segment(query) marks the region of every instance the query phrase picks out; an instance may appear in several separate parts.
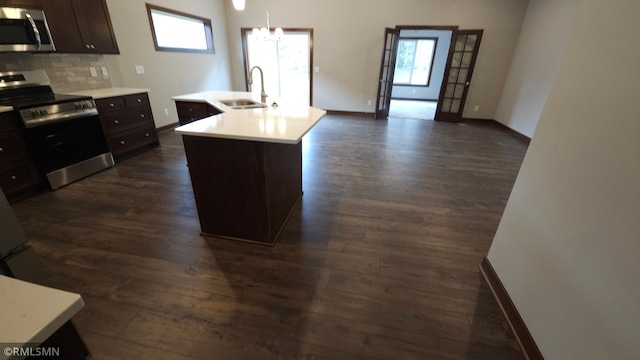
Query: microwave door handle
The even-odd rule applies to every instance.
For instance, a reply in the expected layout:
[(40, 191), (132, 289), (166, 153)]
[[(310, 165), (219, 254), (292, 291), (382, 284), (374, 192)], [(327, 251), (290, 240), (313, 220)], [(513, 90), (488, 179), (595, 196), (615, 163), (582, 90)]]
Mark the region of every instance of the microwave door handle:
[(40, 49), (41, 45), (41, 38), (40, 33), (37, 27), (35, 22), (30, 14), (26, 14), (26, 17), (29, 22), (30, 23), (32, 28), (33, 34), (37, 48), (38, 49)]

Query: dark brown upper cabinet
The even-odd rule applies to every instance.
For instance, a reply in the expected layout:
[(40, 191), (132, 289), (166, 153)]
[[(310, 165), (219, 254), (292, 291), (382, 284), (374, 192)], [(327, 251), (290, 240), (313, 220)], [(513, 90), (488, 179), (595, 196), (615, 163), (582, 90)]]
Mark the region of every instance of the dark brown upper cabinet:
[(64, 53), (85, 53), (108, 54), (119, 54), (118, 47), (105, 0), (41, 0), (57, 52)]

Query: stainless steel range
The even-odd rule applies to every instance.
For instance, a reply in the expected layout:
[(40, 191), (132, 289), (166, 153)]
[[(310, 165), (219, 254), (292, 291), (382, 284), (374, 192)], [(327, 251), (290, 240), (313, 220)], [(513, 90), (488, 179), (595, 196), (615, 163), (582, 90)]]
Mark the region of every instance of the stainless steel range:
[(46, 177), (51, 189), (55, 189), (92, 174), (111, 167), (115, 164), (104, 134), (95, 103), (91, 97), (57, 94), (52, 91), (49, 79), (43, 69), (34, 71), (12, 72), (0, 73), (0, 105), (12, 106), (24, 125), (25, 137), (39, 169)]

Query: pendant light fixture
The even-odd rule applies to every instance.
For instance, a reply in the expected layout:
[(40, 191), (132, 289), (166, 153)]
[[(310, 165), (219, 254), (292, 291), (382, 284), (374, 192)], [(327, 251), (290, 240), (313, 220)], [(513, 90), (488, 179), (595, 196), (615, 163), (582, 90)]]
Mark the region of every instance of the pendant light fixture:
[[(267, 26), (260, 28), (253, 28), (252, 32), (252, 36), (257, 38), (261, 38), (265, 41), (273, 40), (276, 41), (280, 41), (284, 34), (282, 28), (276, 28), (272, 35), (270, 25), (270, 20), (267, 1), (265, 1), (266, 13)], [(235, 10), (242, 11), (245, 7), (245, 0), (232, 0), (233, 5)]]
[(284, 35), (282, 28), (276, 28), (272, 35), (270, 29), (270, 18), (268, 8), (266, 11), (267, 27), (263, 27), (259, 29), (257, 28), (253, 28), (252, 35), (257, 38), (261, 38), (265, 41), (273, 40), (276, 41), (280, 41)]
[(245, 9), (245, 0), (232, 0), (233, 5), (235, 10), (241, 11)]

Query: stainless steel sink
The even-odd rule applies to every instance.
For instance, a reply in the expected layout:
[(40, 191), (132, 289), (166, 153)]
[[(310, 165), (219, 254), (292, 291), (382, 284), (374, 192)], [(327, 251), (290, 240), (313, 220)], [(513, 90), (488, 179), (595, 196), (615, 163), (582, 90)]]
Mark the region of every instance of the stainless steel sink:
[(267, 106), (267, 105), (260, 103), (250, 99), (236, 99), (232, 100), (221, 100), (220, 102), (225, 105), (233, 109), (244, 109), (259, 108), (263, 108)]

